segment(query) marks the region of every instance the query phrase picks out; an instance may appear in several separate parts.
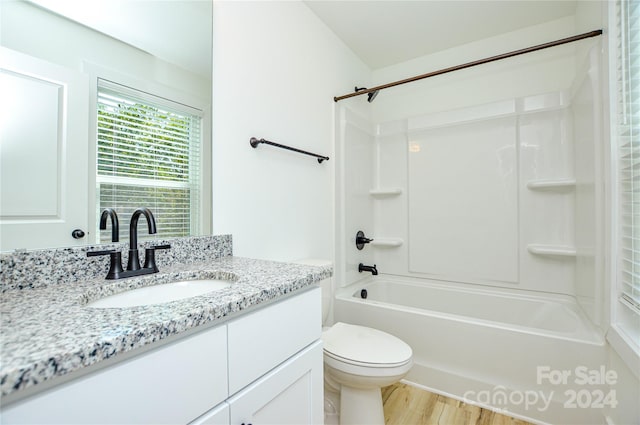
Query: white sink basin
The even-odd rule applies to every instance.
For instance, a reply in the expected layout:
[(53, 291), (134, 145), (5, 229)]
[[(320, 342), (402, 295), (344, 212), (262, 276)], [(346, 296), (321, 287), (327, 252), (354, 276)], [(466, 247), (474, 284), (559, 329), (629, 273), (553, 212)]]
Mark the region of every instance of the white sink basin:
[(232, 285), (232, 282), (227, 280), (209, 279), (202, 280), (180, 281), (171, 283), (154, 285), (131, 290), (102, 298), (87, 304), (88, 307), (97, 308), (121, 308), (165, 303), (188, 298), (224, 289)]

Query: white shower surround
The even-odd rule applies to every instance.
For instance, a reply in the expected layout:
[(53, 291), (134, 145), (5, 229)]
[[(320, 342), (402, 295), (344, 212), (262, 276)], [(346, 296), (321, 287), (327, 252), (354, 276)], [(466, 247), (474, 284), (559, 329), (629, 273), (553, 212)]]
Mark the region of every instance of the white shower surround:
[[(534, 390), (537, 365), (571, 369), (581, 365), (596, 369), (605, 363), (605, 346), (601, 329), (603, 316), (601, 198), (598, 187), (602, 177), (598, 162), (602, 154), (599, 43), (595, 42), (582, 65), (574, 67), (573, 83), (564, 89), (405, 118), (373, 125), (346, 102), (337, 108), (338, 198), (336, 280), (338, 291), (334, 314), (335, 320), (383, 329), (406, 340), (413, 348), (417, 364), (407, 379), (433, 390), (464, 399), (466, 391), (505, 388), (517, 391)], [(367, 304), (351, 296), (365, 276), (357, 272), (359, 262), (376, 264), (390, 291), (403, 300), (384, 299)], [(588, 423), (591, 411), (564, 408), (562, 396), (545, 411), (518, 411), (518, 406), (507, 407), (510, 412), (540, 423)], [(539, 323), (525, 327), (512, 322), (509, 311), (526, 315), (552, 313), (568, 332), (554, 332)], [(381, 243), (356, 250), (354, 242), (357, 229)], [(489, 320), (484, 317), (489, 310), (495, 316)], [(427, 301), (440, 300), (438, 308)], [(412, 287), (412, 295), (401, 295)], [(397, 95), (391, 102), (400, 103)]]

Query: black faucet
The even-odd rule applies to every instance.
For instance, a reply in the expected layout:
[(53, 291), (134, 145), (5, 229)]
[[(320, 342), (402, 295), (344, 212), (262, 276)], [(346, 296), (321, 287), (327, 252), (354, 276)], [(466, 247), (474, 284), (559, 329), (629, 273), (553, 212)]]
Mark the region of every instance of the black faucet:
[[(137, 208), (132, 215), (130, 223), (130, 238), (129, 242), (130, 246), (127, 266), (127, 270), (123, 270), (121, 256), (121, 252), (114, 250), (95, 251), (87, 252), (88, 257), (93, 256), (110, 255), (110, 267), (105, 279), (117, 279), (159, 272), (155, 261), (155, 249), (167, 249), (171, 247), (169, 244), (150, 247), (145, 249), (145, 262), (143, 267), (140, 266), (137, 238), (137, 225), (140, 215), (144, 215), (147, 221), (149, 234), (153, 234), (157, 233), (155, 218), (148, 208)], [(112, 223), (112, 241), (116, 243), (119, 239), (119, 226), (116, 211), (110, 208), (106, 208), (102, 213), (100, 223), (100, 229), (106, 229), (106, 225), (107, 217), (111, 217)]]
[(139, 270), (141, 269), (137, 243), (137, 226), (140, 215), (144, 215), (147, 221), (149, 234), (153, 234), (157, 233), (155, 218), (148, 208), (138, 208), (133, 212), (130, 222), (130, 233), (129, 242), (130, 246), (127, 267), (127, 271)]
[(372, 266), (367, 266), (362, 263), (360, 263), (358, 269), (358, 270), (360, 273), (364, 271), (371, 272), (373, 276), (374, 275), (378, 275), (378, 272), (375, 264)]
[(106, 208), (101, 215), (99, 228), (102, 230), (106, 230), (107, 220), (110, 216), (111, 222), (112, 233), (111, 242), (119, 242), (119, 222), (117, 214), (115, 210), (111, 208)]

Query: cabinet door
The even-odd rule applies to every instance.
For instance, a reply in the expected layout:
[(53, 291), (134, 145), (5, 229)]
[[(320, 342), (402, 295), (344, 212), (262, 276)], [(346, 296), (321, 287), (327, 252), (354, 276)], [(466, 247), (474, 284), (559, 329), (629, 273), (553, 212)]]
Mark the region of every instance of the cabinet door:
[(249, 386), (229, 400), (231, 412), (230, 417), (232, 425), (264, 425), (268, 424), (281, 425), (323, 424), (323, 413), (323, 354), (321, 342), (317, 341)]

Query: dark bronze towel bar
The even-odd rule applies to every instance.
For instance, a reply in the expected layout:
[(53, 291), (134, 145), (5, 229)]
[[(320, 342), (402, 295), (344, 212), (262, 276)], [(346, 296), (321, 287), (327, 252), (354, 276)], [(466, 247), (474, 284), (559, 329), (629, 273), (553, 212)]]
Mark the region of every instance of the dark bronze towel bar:
[(292, 147), (280, 144), (263, 139), (258, 139), (253, 136), (250, 140), (250, 144), (253, 148), (257, 148), (258, 144), (266, 144), (274, 146), (280, 148), (292, 151), (311, 156), (316, 157), (318, 162), (321, 163), (325, 160), (329, 160), (329, 157), (316, 154)]

